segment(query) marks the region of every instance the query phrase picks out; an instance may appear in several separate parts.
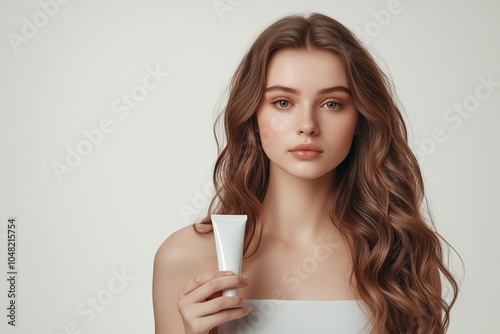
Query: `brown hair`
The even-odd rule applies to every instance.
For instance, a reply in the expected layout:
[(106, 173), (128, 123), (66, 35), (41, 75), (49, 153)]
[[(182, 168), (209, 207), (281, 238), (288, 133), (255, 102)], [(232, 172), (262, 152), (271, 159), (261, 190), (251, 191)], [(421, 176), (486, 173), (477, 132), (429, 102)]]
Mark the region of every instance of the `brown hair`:
[[(249, 258), (249, 244), (254, 237), (260, 241), (262, 206), (268, 183), (269, 162), (256, 135), (257, 129), (256, 115), (263, 93), (268, 63), (274, 53), (284, 48), (326, 50), (340, 57), (344, 65), (354, 104), (359, 113), (357, 132), (348, 156), (337, 168), (329, 204), (331, 218), (341, 232), (352, 255), (353, 271), (359, 295), (371, 311), (373, 329), (378, 333), (444, 333), (449, 324), (450, 310), (457, 298), (458, 284), (445, 264), (440, 235), (435, 231), (431, 218), (424, 218), (422, 207), (424, 196), (424, 185), (420, 167), (408, 144), (407, 132), (402, 115), (397, 105), (392, 83), (358, 40), (346, 27), (328, 16), (314, 13), (307, 17), (296, 15), (287, 16), (275, 22), (262, 32), (248, 50), (231, 80), (227, 105), (217, 119), (214, 130), (219, 151), (213, 174), (215, 193), (206, 216), (200, 223), (211, 224), (210, 213), (248, 215), (245, 243), (245, 256)], [(452, 300), (448, 303), (441, 295), (441, 276), (447, 281), (452, 289)], [(222, 115), (226, 142), (222, 144), (217, 138), (216, 129)]]

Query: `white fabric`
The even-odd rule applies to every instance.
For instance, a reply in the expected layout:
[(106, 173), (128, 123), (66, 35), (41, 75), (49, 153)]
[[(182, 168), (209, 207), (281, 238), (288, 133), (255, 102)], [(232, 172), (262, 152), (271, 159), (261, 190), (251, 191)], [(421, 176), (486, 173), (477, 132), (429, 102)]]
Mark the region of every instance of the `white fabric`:
[(245, 300), (245, 305), (253, 308), (252, 312), (245, 317), (228, 322), (218, 327), (218, 334), (279, 334), (283, 333), (292, 334), (296, 333), (317, 334), (325, 333), (332, 334), (367, 334), (370, 329), (367, 309), (363, 306), (362, 301), (350, 300), (321, 301), (307, 300), (283, 300), (257, 299), (255, 300)]

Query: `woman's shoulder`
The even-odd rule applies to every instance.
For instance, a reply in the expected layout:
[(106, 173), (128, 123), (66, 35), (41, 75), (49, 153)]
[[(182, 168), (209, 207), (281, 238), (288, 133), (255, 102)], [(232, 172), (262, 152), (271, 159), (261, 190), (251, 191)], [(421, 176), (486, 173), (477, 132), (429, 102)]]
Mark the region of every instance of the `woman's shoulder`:
[(210, 225), (198, 224), (195, 226), (199, 232), (195, 231), (193, 225), (189, 225), (179, 229), (174, 232), (169, 236), (165, 240), (158, 249), (155, 256), (155, 264), (163, 266), (174, 267), (177, 269), (190, 270), (201, 267), (206, 267), (207, 264), (212, 263), (217, 264), (216, 259), (216, 252), (215, 243)]
[[(213, 271), (217, 270), (217, 261), (214, 238), (212, 233), (208, 233), (202, 234), (195, 231), (191, 224), (178, 230), (168, 236), (158, 249), (154, 258), (152, 290), (156, 332), (159, 333), (178, 333), (183, 332), (182, 320), (177, 308), (178, 296), (190, 279), (203, 272)], [(209, 226), (198, 226), (200, 232), (209, 232)]]

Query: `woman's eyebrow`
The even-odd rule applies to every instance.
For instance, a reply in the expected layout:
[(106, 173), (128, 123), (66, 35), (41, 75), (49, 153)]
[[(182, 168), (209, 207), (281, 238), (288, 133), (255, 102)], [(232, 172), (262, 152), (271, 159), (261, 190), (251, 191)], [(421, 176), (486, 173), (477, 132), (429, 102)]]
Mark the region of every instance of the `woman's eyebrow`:
[[(278, 91), (282, 91), (297, 95), (300, 95), (300, 90), (284, 86), (279, 85), (275, 85), (273, 86), (268, 87), (263, 91), (265, 92)], [(347, 87), (341, 86), (335, 86), (333, 87), (325, 88), (319, 91), (318, 91), (317, 95), (318, 95), (340, 91), (344, 92), (350, 95), (352, 95), (351, 91)]]

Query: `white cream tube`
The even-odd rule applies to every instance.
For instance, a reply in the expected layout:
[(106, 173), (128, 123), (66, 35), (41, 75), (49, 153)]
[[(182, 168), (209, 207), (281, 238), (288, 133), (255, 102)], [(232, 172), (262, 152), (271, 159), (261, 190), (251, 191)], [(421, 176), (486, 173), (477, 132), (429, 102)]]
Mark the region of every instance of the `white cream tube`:
[[(218, 263), (218, 269), (221, 271), (231, 270), (237, 275), (241, 274), (242, 261), (245, 226), (247, 219), (247, 215), (228, 215), (212, 214), (211, 217), (214, 233)], [(237, 289), (230, 289), (223, 291), (223, 296), (237, 296)]]

